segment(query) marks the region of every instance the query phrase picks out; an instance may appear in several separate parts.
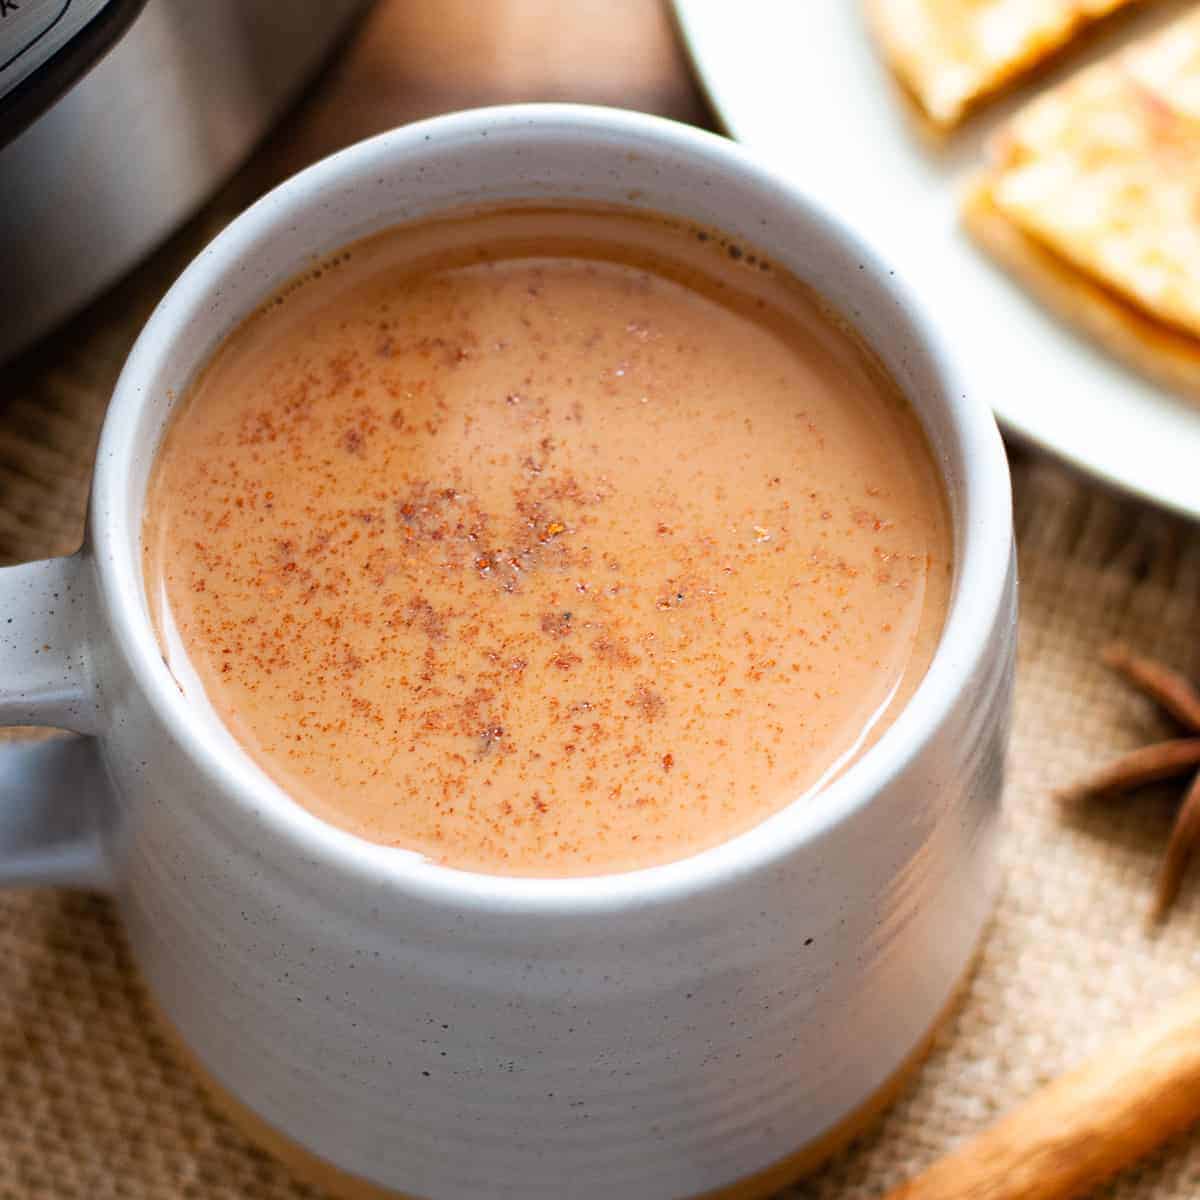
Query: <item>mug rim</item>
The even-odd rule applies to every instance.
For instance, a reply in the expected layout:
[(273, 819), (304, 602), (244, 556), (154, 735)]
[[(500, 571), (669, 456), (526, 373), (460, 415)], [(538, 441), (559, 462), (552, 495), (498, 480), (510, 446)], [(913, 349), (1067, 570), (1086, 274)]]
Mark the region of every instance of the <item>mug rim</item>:
[[(195, 257), (162, 298), (135, 343), (120, 374), (101, 433), (89, 512), (89, 540), (109, 629), (134, 680), (168, 732), (196, 768), (213, 783), (212, 805), (238, 804), (307, 861), (330, 864), (374, 887), (397, 888), (411, 899), (454, 907), (543, 913), (598, 912), (676, 901), (762, 870), (847, 821), (876, 797), (923, 752), (971, 682), (1001, 614), (1012, 556), (1012, 503), (1007, 461), (993, 415), (983, 403), (971, 400), (956, 363), (918, 297), (865, 237), (845, 224), (794, 179), (776, 170), (730, 139), (668, 119), (619, 109), (570, 104), (520, 104), (465, 110), (401, 126), (349, 146), (287, 178), (233, 220)], [(939, 383), (941, 403), (962, 460), (955, 585), (933, 657), (911, 697), (875, 744), (831, 782), (718, 845), (675, 861), (631, 871), (555, 878), (493, 875), (430, 863), (410, 850), (373, 843), (327, 822), (295, 800), (246, 754), (221, 754), (205, 740), (193, 706), (177, 689), (144, 606), (141, 564), (128, 533), (142, 509), (129, 498), (127, 462), (137, 452), (139, 416), (155, 400), (147, 384), (223, 271), (249, 247), (290, 221), (311, 220), (312, 198), (334, 182), (402, 161), (409, 148), (524, 126), (536, 138), (552, 132), (626, 137), (640, 147), (684, 153), (716, 172), (784, 195), (826, 239), (852, 251), (875, 288), (901, 308)], [(939, 474), (948, 493), (953, 486), (939, 462)]]

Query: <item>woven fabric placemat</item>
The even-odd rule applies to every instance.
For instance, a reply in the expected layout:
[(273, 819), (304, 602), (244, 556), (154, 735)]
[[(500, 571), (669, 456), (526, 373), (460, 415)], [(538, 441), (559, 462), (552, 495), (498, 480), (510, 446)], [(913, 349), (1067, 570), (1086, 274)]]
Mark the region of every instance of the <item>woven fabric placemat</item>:
[[(1007, 881), (975, 975), (922, 1072), (882, 1122), (821, 1172), (788, 1194), (808, 1198), (866, 1199), (899, 1182), (1088, 1053), (1105, 1034), (1133, 1022), (1193, 980), (1200, 962), (1200, 883), (1190, 882), (1166, 927), (1149, 931), (1144, 920), (1172, 812), (1169, 791), (1065, 817), (1048, 795), (1096, 760), (1162, 732), (1157, 715), (1098, 665), (1097, 650), (1114, 637), (1200, 673), (1200, 530), (1110, 495), (1042, 459), (1018, 455), (1014, 469), (1022, 584), (1017, 706), (1002, 846)], [(215, 1113), (159, 1035), (113, 910), (103, 898), (52, 890), (0, 892), (0, 1200), (290, 1199), (317, 1196)], [(70, 552), (80, 541), (91, 461), (107, 396), (132, 339), (162, 291), (196, 250), (281, 168), (267, 161), (246, 172), (148, 263), (64, 331), (5, 369), (0, 400), (0, 562)], [(1164, 1200), (1200, 1195), (1199, 1134), (1184, 1138), (1115, 1180), (1105, 1195)]]

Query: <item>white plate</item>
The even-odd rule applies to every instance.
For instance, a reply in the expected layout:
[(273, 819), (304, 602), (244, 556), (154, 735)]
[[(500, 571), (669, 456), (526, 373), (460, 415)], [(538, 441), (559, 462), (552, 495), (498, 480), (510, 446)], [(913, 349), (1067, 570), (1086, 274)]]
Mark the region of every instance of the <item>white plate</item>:
[[(860, 0), (675, 0), (680, 27), (717, 112), (730, 133), (793, 174), (883, 251), (925, 297), (961, 356), (968, 377), (1008, 431), (1028, 439), (1105, 481), (1200, 520), (1200, 404), (1176, 396), (1126, 368), (1051, 316), (977, 249), (960, 228), (957, 209), (961, 180), (980, 160), (982, 140), (1029, 91), (989, 109), (939, 151), (921, 140), (912, 124), (911, 110), (877, 57), (864, 25)], [(1189, 6), (1169, 0), (1112, 27), (1037, 82), (1042, 87)]]

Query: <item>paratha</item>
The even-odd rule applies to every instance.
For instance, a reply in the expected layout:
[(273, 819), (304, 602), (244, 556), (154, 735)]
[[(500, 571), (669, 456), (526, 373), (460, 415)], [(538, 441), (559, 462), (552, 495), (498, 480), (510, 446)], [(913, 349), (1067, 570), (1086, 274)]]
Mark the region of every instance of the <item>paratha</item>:
[(1181, 361), (1190, 390), (1197, 390), (1190, 357), (1200, 350), (1200, 14), (1197, 10), (1153, 37), (1088, 69), (1030, 103), (1001, 131), (992, 148), (992, 162), (977, 182), (966, 205), (966, 222), (988, 249), (1106, 345), (1147, 369), (1180, 383)]
[(894, 70), (935, 125), (947, 128), (956, 125), (979, 100), (1002, 88), (1068, 44), (1085, 26), (1139, 0), (867, 0), (868, 16)]

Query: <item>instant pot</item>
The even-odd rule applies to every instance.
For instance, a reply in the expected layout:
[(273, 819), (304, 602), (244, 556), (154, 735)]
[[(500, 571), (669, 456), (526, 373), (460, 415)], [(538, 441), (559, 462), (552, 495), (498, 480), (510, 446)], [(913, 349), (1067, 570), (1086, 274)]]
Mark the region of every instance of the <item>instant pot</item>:
[(140, 259), (197, 208), (255, 144), (334, 45), (363, 0), (0, 0), (0, 360), (11, 355), (95, 296)]

